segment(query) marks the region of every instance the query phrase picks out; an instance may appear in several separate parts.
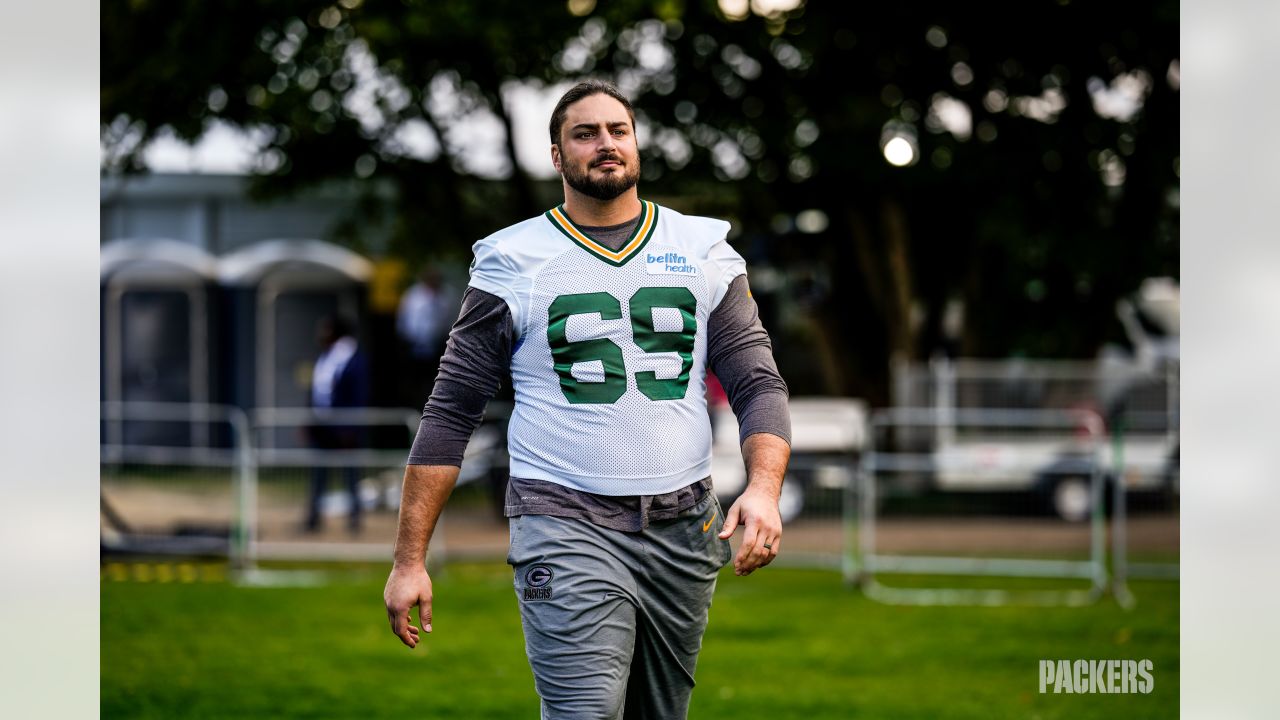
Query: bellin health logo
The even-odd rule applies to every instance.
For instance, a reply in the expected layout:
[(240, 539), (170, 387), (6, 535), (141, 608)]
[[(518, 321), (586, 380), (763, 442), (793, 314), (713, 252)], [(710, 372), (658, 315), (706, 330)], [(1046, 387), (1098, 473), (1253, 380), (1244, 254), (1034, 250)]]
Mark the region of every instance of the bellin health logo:
[(697, 274), (697, 266), (687, 262), (686, 257), (673, 252), (665, 252), (657, 254), (646, 253), (646, 267), (649, 274), (669, 273), (680, 274)]
[(1134, 660), (1083, 660), (1043, 660), (1039, 660), (1039, 693), (1045, 694), (1051, 686), (1053, 693), (1111, 693), (1115, 694), (1132, 693), (1150, 693), (1155, 685), (1152, 674), (1153, 664), (1150, 659)]

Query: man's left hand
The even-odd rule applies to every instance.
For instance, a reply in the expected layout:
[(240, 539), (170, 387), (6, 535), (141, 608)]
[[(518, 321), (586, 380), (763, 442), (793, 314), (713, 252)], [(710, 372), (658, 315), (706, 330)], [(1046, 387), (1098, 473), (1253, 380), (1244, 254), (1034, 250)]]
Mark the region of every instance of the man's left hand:
[(723, 528), (719, 534), (720, 539), (728, 539), (740, 523), (745, 525), (743, 540), (734, 559), (735, 575), (744, 576), (772, 562), (779, 552), (782, 527), (777, 495), (753, 484), (736, 500), (727, 512)]

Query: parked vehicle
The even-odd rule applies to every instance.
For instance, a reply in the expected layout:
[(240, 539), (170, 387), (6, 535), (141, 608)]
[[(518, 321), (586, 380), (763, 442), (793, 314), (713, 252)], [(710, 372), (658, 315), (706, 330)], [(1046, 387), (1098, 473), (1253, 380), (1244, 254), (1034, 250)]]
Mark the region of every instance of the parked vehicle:
[(1092, 441), (1086, 434), (1041, 434), (1030, 436), (985, 434), (946, 441), (933, 450), (932, 489), (944, 492), (1027, 492), (1037, 496), (1037, 505), (1068, 521), (1079, 522), (1087, 519), (1093, 506), (1091, 484), (1095, 471), (1104, 485), (1103, 498), (1110, 497), (1111, 486), (1120, 481), (1129, 493), (1156, 495), (1167, 498), (1177, 493), (1177, 437), (1166, 433), (1122, 435), (1104, 435)]
[[(780, 496), (780, 510), (784, 523), (793, 520), (805, 509), (807, 501), (818, 491), (838, 491), (855, 480), (857, 454), (864, 446), (866, 435), (866, 406), (862, 401), (848, 398), (792, 398), (789, 402), (792, 426), (791, 458)], [(746, 473), (739, 443), (739, 426), (732, 412), (725, 409), (713, 418), (714, 434), (712, 464), (712, 477), (718, 497), (726, 509), (746, 488)]]

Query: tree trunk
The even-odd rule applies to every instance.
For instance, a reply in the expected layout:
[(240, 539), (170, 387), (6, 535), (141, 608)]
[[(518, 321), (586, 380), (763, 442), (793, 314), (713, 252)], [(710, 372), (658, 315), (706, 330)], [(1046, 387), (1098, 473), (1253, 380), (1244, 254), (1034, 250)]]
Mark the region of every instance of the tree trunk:
[(881, 233), (878, 237), (872, 234), (863, 216), (859, 211), (850, 209), (848, 218), (858, 262), (866, 288), (882, 318), (888, 342), (888, 356), (885, 360), (887, 368), (895, 358), (909, 359), (914, 356), (915, 323), (912, 317), (912, 307), (914, 296), (909, 257), (910, 243), (906, 216), (897, 201), (885, 198), (880, 205)]
[(530, 178), (517, 159), (514, 125), (501, 88), (498, 88), (497, 100), (494, 104), (494, 109), (501, 121), (505, 131), (505, 150), (512, 168), (512, 174), (508, 181), (514, 191), (514, 197), (519, 217), (530, 217), (538, 214), (543, 208), (538, 207)]

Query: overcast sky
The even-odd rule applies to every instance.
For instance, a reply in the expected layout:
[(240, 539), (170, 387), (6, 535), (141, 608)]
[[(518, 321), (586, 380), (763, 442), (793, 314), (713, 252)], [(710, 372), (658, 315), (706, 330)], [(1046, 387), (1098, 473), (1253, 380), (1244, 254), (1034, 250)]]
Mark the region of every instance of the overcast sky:
[[(155, 139), (144, 152), (146, 164), (152, 172), (248, 174), (260, 147), (250, 134), (225, 123), (215, 122), (196, 144), (190, 145), (167, 133)], [(536, 177), (555, 177), (550, 160), (547, 123), (558, 97), (566, 88), (560, 85), (543, 88), (512, 84), (507, 91), (514, 116), (517, 156), (525, 171)], [(454, 126), (451, 142), (468, 149), (462, 160), (469, 170), (481, 176), (502, 176), (506, 167), (503, 130), (498, 118), (488, 115)], [(423, 154), (434, 155), (435, 139), (410, 130), (397, 135), (397, 139)]]

